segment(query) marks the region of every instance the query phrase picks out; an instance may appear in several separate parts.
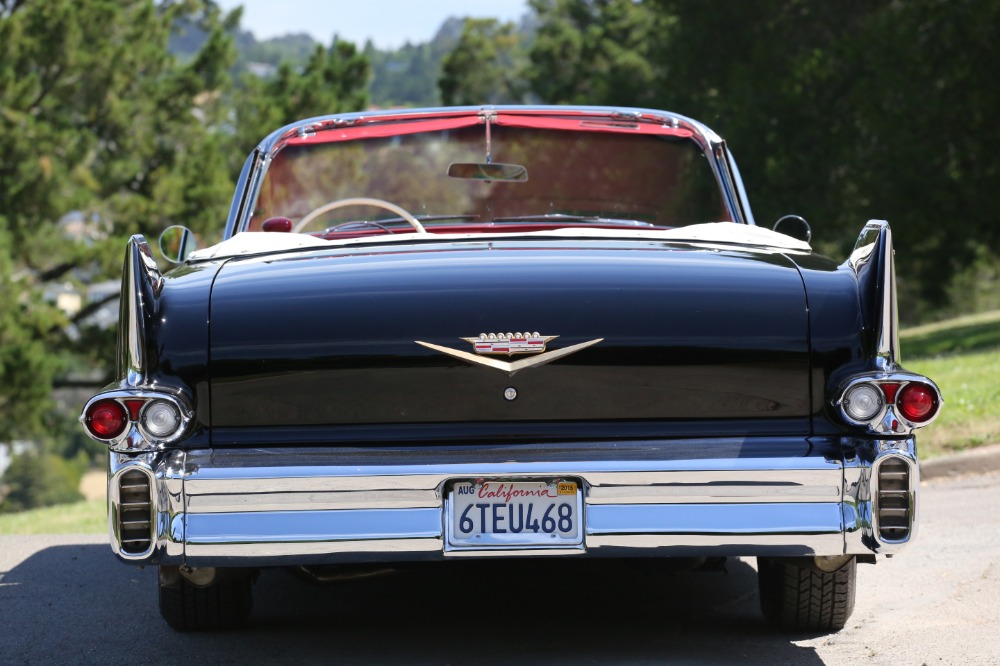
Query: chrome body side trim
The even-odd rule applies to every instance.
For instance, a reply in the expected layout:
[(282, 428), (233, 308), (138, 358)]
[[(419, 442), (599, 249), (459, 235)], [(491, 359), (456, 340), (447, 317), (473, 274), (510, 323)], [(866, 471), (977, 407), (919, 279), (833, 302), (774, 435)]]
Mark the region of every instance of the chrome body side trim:
[[(138, 455), (111, 453), (110, 479), (128, 469), (141, 468), (153, 477), (154, 544), (147, 554), (123, 555), (112, 530), (112, 546), (123, 560), (138, 563), (239, 566), (434, 559), (497, 555), (483, 551), (449, 551), (444, 547), (446, 487), (455, 480), (494, 478), (506, 480), (569, 477), (580, 480), (585, 535), (583, 548), (554, 548), (555, 553), (594, 556), (639, 555), (744, 555), (831, 556), (894, 552), (906, 542), (881, 542), (876, 521), (877, 465), (889, 456), (909, 464), (915, 526), (917, 475), (914, 440), (848, 440), (839, 441), (844, 455), (810, 453), (785, 456), (753, 455), (755, 442), (747, 440), (669, 442), (560, 444), (550, 457), (538, 449), (527, 451), (522, 462), (475, 448), (407, 449), (284, 449), (198, 450)], [(508, 557), (553, 554), (537, 549), (496, 549)], [(115, 515), (117, 497), (109, 492), (109, 515)], [(826, 444), (811, 450), (837, 450)], [(725, 453), (713, 455), (713, 444)]]

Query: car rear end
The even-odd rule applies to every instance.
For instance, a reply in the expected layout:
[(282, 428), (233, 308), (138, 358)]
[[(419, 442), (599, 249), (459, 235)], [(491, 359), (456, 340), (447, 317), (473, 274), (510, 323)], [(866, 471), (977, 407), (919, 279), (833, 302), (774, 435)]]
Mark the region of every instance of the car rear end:
[[(336, 230), (298, 241), (295, 234), (250, 231), (256, 251), (238, 237), (164, 277), (140, 236), (131, 240), (125, 262), (118, 382), (88, 402), (82, 418), (91, 436), (110, 444), (109, 516), (113, 550), (126, 562), (160, 565), (163, 615), (177, 628), (219, 627), (248, 612), (249, 573), (261, 567), (500, 557), (759, 557), (764, 614), (784, 627), (839, 629), (853, 606), (855, 563), (895, 552), (915, 536), (919, 474), (913, 430), (932, 421), (942, 401), (934, 384), (899, 366), (891, 234), (885, 222), (867, 225), (849, 261), (836, 265), (789, 238), (749, 226), (725, 146), (704, 135), (728, 215), (738, 221), (676, 229), (596, 229), (568, 223), (558, 230), (387, 235), (323, 244)], [(185, 603), (215, 608), (210, 622), (185, 615)], [(684, 126), (661, 122), (674, 142)], [(835, 596), (810, 600), (814, 587)]]

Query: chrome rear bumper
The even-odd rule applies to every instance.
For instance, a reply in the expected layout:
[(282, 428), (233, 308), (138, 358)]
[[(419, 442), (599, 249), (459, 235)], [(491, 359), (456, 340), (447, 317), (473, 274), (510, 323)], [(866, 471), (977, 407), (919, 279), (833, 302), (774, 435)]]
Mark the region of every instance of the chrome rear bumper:
[[(196, 450), (134, 456), (111, 453), (109, 503), (112, 547), (121, 558), (131, 562), (204, 566), (245, 566), (432, 559), (468, 556), (557, 555), (619, 556), (624, 555), (722, 555), (829, 556), (893, 552), (915, 536), (918, 474), (913, 438), (904, 440), (765, 440), (732, 439), (652, 442), (602, 442), (567, 445), (373, 449), (369, 448)], [(444, 512), (447, 485), (455, 479), (573, 478), (582, 485), (585, 534), (582, 548), (547, 550), (450, 551), (445, 548)], [(908, 471), (909, 526), (905, 540), (879, 540), (877, 466), (889, 458), (905, 461)], [(122, 511), (118, 482), (126, 472), (137, 470), (148, 475), (152, 509), (149, 545), (140, 552), (122, 544), (120, 522)]]

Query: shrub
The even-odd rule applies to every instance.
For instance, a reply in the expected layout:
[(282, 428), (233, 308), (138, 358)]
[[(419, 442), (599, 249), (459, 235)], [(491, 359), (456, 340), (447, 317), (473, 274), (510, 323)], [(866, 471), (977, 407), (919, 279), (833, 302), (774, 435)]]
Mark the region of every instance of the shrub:
[(14, 456), (3, 478), (7, 493), (0, 506), (0, 512), (12, 512), (59, 504), (75, 502), (82, 499), (79, 489), (80, 479), (86, 468), (86, 456), (80, 456), (69, 461), (52, 454), (27, 452)]

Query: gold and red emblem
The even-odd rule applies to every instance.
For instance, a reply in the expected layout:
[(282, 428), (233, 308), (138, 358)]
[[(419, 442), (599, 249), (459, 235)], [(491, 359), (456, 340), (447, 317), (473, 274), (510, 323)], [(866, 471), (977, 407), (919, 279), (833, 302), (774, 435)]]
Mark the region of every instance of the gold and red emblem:
[(514, 333), (482, 333), (477, 337), (461, 338), (472, 344), (474, 351), (478, 354), (503, 354), (510, 356), (517, 354), (532, 354), (544, 352), (546, 348), (546, 344), (559, 336), (543, 336), (536, 332), (518, 332)]
[[(544, 336), (536, 332), (518, 332), (516, 333), (483, 333), (476, 337), (466, 337), (461, 339), (473, 345), (473, 353), (423, 341), (415, 340), (416, 344), (470, 363), (507, 372), (509, 376), (525, 369), (541, 366), (602, 342), (603, 337), (576, 344), (564, 348), (546, 351), (547, 343), (560, 336)], [(492, 355), (532, 355), (515, 361), (504, 361), (488, 357)]]

